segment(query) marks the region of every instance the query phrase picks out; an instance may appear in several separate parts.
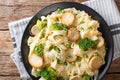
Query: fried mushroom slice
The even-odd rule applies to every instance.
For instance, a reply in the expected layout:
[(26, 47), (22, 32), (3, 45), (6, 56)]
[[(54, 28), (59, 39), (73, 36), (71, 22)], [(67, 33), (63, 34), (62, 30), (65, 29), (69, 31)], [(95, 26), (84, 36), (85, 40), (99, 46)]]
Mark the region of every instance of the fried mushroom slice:
[(103, 64), (103, 59), (99, 56), (93, 56), (90, 60), (88, 66), (89, 64), (89, 66), (92, 70), (96, 70), (100, 68)]
[(34, 54), (31, 54), (28, 59), (29, 62), (32, 67), (37, 68), (41, 68), (43, 65), (43, 58)]
[(77, 75), (75, 76), (70, 76), (70, 80), (83, 80), (81, 76)]
[(37, 35), (40, 31), (38, 26), (36, 25), (35, 25), (31, 28), (31, 32), (33, 35)]
[(98, 37), (98, 38), (99, 44), (98, 42), (97, 48), (101, 48), (104, 44), (104, 40), (103, 37), (99, 36), (101, 37)]
[(62, 16), (61, 21), (62, 19), (62, 23), (67, 25), (68, 26), (72, 25), (74, 21), (74, 14), (70, 12), (65, 12)]
[(74, 42), (78, 40), (80, 37), (80, 32), (75, 28), (70, 28), (68, 31), (68, 35), (67, 36), (69, 40)]
[(66, 51), (67, 57), (68, 58), (66, 58), (68, 62), (72, 62), (76, 60), (77, 58), (77, 56), (73, 54), (73, 49), (69, 49)]

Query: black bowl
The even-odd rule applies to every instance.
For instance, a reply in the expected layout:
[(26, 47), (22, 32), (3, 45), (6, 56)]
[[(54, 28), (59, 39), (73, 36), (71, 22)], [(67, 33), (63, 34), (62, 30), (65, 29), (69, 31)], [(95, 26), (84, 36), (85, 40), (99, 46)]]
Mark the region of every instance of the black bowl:
[(105, 63), (106, 61), (105, 65), (104, 65), (100, 68), (99, 73), (98, 80), (101, 80), (106, 73), (109, 68), (112, 61), (114, 48), (112, 36), (110, 31), (109, 27), (105, 21), (97, 12), (90, 8), (82, 4), (73, 2), (59, 2), (61, 3), (56, 3), (48, 6), (39, 11), (31, 20), (27, 26), (25, 30), (22, 38), (21, 49), (23, 62), (26, 69), (28, 73), (32, 79), (36, 80), (39, 78), (35, 78), (35, 77), (31, 75), (31, 71), (32, 67), (30, 65), (28, 61), (29, 47), (27, 46), (27, 42), (28, 38), (31, 34), (30, 31), (32, 26), (35, 25), (35, 24), (38, 18), (39, 20), (42, 15), (44, 15), (45, 16), (49, 14), (53, 11), (54, 11), (59, 7), (63, 9), (66, 8), (71, 8), (73, 7), (77, 9), (78, 10), (83, 10), (89, 14), (92, 18), (99, 21), (100, 25), (99, 31), (102, 32), (102, 36), (104, 37), (106, 44), (107, 48), (108, 48), (105, 58)]

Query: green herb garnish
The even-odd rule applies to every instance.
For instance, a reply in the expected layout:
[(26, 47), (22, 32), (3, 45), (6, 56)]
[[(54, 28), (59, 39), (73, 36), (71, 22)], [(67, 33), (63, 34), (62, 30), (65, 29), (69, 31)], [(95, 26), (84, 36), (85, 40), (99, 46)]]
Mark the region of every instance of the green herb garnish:
[(71, 58), (72, 56), (69, 52), (68, 54), (68, 58)]
[(42, 32), (41, 37), (44, 38), (45, 36), (44, 32), (43, 34)]
[(81, 57), (79, 55), (77, 58), (77, 61), (81, 61)]
[(79, 28), (82, 30), (84, 30), (84, 28), (82, 27)]
[(60, 23), (54, 23), (51, 28), (51, 30), (68, 30), (68, 26), (64, 24)]
[(83, 55), (85, 56), (83, 57), (88, 58), (88, 55), (86, 54)]
[(57, 53), (60, 53), (60, 49), (56, 46), (50, 46), (49, 49), (50, 52), (53, 48)]
[(40, 44), (36, 46), (35, 45), (34, 51), (36, 55), (41, 56), (43, 55), (44, 45), (45, 44)]
[(54, 50), (59, 53), (60, 53), (60, 49), (56, 46), (54, 46)]
[(66, 44), (66, 48), (71, 48), (71, 44), (73, 43), (68, 43), (70, 44)]
[(88, 26), (88, 29), (92, 29), (92, 26)]
[(93, 53), (96, 55), (94, 56), (99, 56), (99, 53), (97, 52)]
[(81, 21), (80, 24), (85, 23), (84, 21)]
[(49, 51), (50, 51), (55, 47), (51, 46), (49, 47)]
[(63, 63), (67, 66), (68, 63), (66, 61)]
[(61, 60), (59, 58), (55, 58), (57, 59), (57, 63), (59, 64)]
[(76, 76), (77, 75), (76, 71), (74, 71), (73, 76)]
[(72, 65), (75, 65), (75, 62), (71, 62)]

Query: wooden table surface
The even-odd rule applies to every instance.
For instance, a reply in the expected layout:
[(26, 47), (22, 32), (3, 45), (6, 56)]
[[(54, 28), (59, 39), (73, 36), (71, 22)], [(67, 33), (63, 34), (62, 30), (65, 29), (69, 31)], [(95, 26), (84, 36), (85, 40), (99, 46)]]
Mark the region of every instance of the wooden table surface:
[[(0, 80), (21, 80), (20, 77), (19, 73), (15, 65), (11, 59), (10, 60), (10, 55), (13, 51), (13, 47), (9, 31), (8, 26), (8, 22), (14, 21), (17, 20), (34, 15), (35, 13), (44, 7), (52, 3), (59, 2), (61, 1), (59, 0), (0, 0)], [(103, 80), (120, 80), (120, 58), (116, 59), (118, 60), (113, 61), (111, 66), (109, 70), (105, 76)], [(116, 0), (117, 5), (120, 11), (120, 0)], [(87, 0), (73, 0), (76, 2), (82, 2)], [(72, 0), (66, 0), (67, 1), (74, 1)], [(61, 0), (63, 1), (65, 1), (63, 0)]]

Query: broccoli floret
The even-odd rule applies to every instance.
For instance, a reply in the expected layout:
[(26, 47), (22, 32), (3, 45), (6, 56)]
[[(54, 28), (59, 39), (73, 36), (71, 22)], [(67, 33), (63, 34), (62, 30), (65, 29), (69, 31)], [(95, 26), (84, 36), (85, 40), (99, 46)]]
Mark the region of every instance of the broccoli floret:
[(66, 48), (71, 48), (71, 44), (73, 43), (68, 43), (70, 44), (66, 44)]
[(93, 41), (93, 40), (86, 38), (81, 40), (80, 40), (78, 44), (80, 48), (84, 51), (85, 51), (96, 46), (97, 46), (98, 42), (98, 40)]
[(83, 80), (89, 80), (90, 79), (90, 75), (86, 74), (83, 75)]
[(44, 45), (45, 44), (40, 44), (36, 46), (35, 45), (34, 52), (35, 54), (39, 56), (42, 56), (43, 55)]
[(42, 21), (38, 20), (37, 21), (36, 25), (38, 25), (40, 30), (44, 28), (47, 24), (47, 21), (46, 20)]
[(50, 68), (46, 68), (42, 69), (39, 73), (38, 71), (38, 75), (43, 77), (44, 78), (46, 79), (44, 80), (56, 80), (57, 79), (57, 75), (55, 71), (51, 68), (49, 67)]
[(64, 24), (60, 23), (54, 23), (51, 28), (51, 30), (68, 30), (68, 26)]

